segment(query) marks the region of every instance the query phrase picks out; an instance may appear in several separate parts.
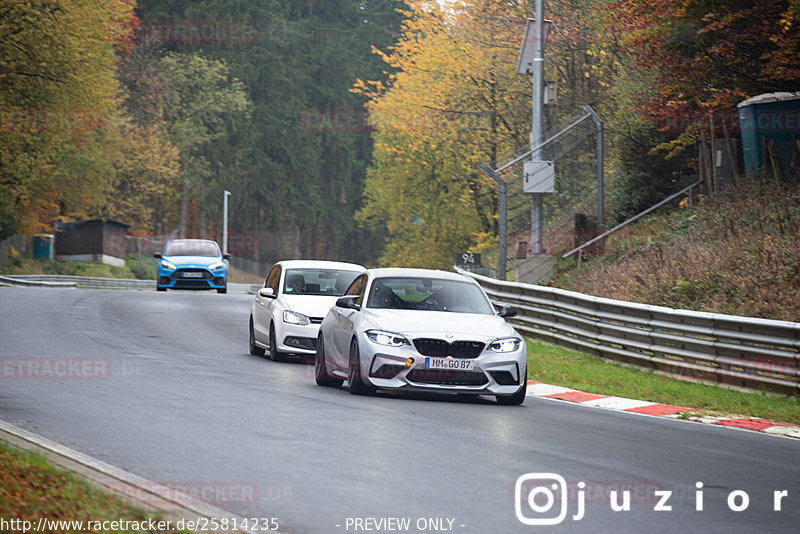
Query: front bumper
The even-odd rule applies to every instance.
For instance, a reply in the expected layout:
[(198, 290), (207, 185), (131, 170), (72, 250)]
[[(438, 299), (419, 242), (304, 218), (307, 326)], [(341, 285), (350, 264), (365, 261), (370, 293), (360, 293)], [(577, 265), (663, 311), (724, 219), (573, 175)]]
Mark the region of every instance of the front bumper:
[(157, 283), (159, 288), (174, 289), (222, 289), (226, 288), (227, 282), (227, 273), (226, 269), (211, 270), (200, 268), (180, 268), (173, 270), (166, 269), (160, 266), (157, 268)]
[(278, 341), (277, 347), (279, 351), (300, 355), (315, 355), (320, 324), (318, 322), (305, 325), (297, 325), (289, 323), (281, 322), (279, 327), (276, 325), (276, 337)]
[[(517, 351), (506, 353), (495, 353), (487, 347), (475, 358), (446, 358), (453, 361), (454, 369), (431, 369), (426, 366), (426, 356), (419, 353), (413, 345), (404, 345), (400, 347), (388, 347), (374, 343), (364, 336), (358, 341), (361, 352), (361, 379), (378, 389), (413, 390), (435, 392), (454, 392), (479, 395), (512, 395), (519, 390), (527, 376), (527, 352), (524, 340)], [(474, 362), (472, 370), (458, 370), (458, 365), (468, 360)], [(408, 359), (413, 359), (413, 363), (407, 365)]]

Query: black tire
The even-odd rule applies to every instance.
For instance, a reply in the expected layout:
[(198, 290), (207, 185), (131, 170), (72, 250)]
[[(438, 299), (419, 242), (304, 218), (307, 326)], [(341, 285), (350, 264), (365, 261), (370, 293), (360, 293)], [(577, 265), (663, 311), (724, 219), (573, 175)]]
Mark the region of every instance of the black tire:
[(363, 380), (361, 374), (361, 369), (359, 363), (359, 351), (357, 343), (354, 338), (351, 343), (348, 367), (348, 374), (349, 390), (351, 394), (360, 395), (368, 394), (372, 392), (372, 388), (367, 385)]
[(255, 342), (254, 328), (252, 316), (251, 315), (249, 322), (249, 351), (251, 355), (260, 356), (264, 356), (266, 350), (257, 346)]
[(274, 326), (273, 324), (270, 325), (269, 342), (269, 347), (270, 359), (276, 362), (280, 362), (285, 360), (285, 355), (277, 350), (277, 341)]
[(158, 286), (157, 284), (157, 291), (166, 291), (166, 287)]
[(227, 286), (224, 286), (226, 287), (216, 289), (218, 290), (216, 291), (221, 294), (226, 294), (227, 292)]
[(315, 379), (317, 384), (321, 386), (338, 388), (342, 386), (343, 380), (334, 377), (328, 374), (326, 366), (323, 339), (322, 335), (319, 335), (317, 343), (317, 350), (314, 363), (315, 367)]
[(526, 377), (522, 386), (517, 392), (509, 396), (496, 396), (497, 402), (500, 405), (521, 405), (524, 401), (526, 396), (527, 384), (527, 377)]

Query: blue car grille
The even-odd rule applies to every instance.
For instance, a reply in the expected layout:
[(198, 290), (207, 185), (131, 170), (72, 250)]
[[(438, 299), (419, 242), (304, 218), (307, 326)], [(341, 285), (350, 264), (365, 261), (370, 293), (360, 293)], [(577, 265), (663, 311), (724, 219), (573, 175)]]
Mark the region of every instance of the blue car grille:
[(205, 280), (213, 278), (212, 273), (204, 269), (188, 268), (186, 269), (179, 269), (173, 272), (170, 276), (174, 279), (189, 281), (192, 280)]

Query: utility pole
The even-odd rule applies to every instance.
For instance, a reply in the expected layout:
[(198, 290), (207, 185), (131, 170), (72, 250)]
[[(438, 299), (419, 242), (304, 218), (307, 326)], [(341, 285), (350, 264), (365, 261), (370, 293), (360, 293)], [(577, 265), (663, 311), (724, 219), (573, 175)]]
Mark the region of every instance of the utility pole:
[(228, 198), (231, 193), (225, 189), (224, 194), (223, 219), (223, 254), (228, 254)]
[[(535, 7), (535, 36), (532, 78), (533, 82), (532, 107), (532, 130), (531, 137), (532, 161), (541, 161), (541, 151), (540, 146), (542, 138), (542, 128), (544, 76), (544, 19), (543, 6), (544, 0), (536, 0)], [(543, 228), (543, 193), (532, 193), (531, 220), (531, 253), (538, 254), (543, 252), (542, 238)]]

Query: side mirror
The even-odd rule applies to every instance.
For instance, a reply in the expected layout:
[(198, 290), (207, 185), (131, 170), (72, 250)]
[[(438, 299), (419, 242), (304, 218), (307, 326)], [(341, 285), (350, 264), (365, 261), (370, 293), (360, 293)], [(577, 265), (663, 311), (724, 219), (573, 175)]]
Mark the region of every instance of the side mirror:
[(231, 254), (229, 253), (223, 253), (222, 255), (223, 259), (227, 260), (231, 258)]
[(162, 258), (162, 254), (157, 252), (158, 253), (154, 253), (153, 256), (155, 258), (160, 259)]
[(501, 317), (506, 318), (515, 317), (518, 312), (516, 308), (512, 306), (498, 306), (497, 315)]
[(360, 297), (350, 295), (352, 296), (347, 296), (337, 299), (336, 304), (337, 307), (349, 309), (360, 310), (361, 307), (354, 302)]
[(275, 298), (276, 296), (272, 287), (268, 288), (262, 288), (258, 290), (257, 294), (262, 297), (267, 298)]

